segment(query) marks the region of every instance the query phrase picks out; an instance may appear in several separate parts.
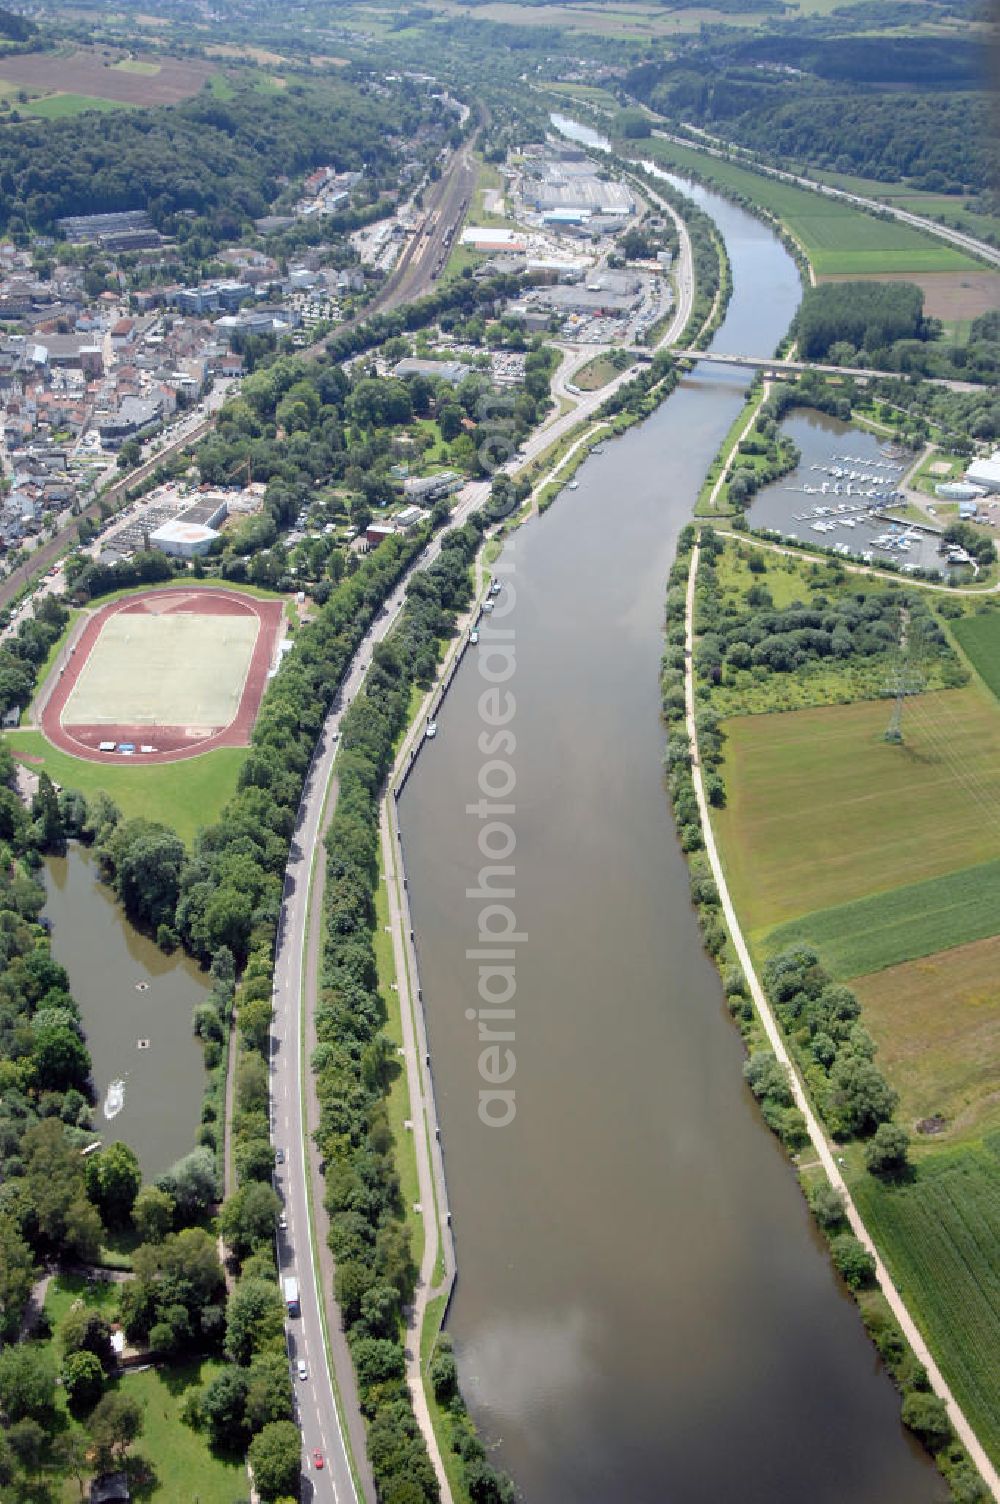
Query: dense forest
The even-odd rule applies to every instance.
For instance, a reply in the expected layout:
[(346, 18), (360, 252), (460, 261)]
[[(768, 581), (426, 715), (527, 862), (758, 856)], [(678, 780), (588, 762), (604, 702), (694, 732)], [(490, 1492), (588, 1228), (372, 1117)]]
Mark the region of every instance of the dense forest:
[(997, 163), (980, 47), (970, 41), (915, 38), (860, 38), (806, 37), (783, 34), (740, 41), (692, 45), (669, 62), (643, 64), (625, 80), (629, 91), (668, 118), (704, 126), (765, 155), (892, 182), (905, 179), (917, 187), (944, 192), (985, 191), (995, 184)]
[(422, 108), (416, 95), (396, 106), (340, 81), (320, 89), (292, 83), (284, 92), (264, 93), (251, 87), (241, 88), (233, 99), (215, 98), (209, 90), (173, 108), (86, 114), (69, 119), (12, 124), (4, 128), (0, 189), (0, 228), (14, 234), (29, 229), (51, 231), (55, 220), (65, 216), (129, 209), (146, 209), (161, 232), (176, 233), (179, 216), (193, 214), (206, 219), (217, 237), (238, 235), (246, 220), (264, 215), (279, 193), (279, 177), (293, 177), (325, 163), (341, 169), (382, 168), (394, 159), (386, 138), (396, 132), (412, 136), (421, 122)]
[(13, 12), (5, 8), (0, 8), (0, 36), (8, 39), (13, 42), (25, 42), (32, 38), (37, 31), (37, 27), (28, 18)]
[(820, 284), (805, 290), (794, 324), (801, 354), (808, 359), (824, 359), (837, 341), (847, 341), (853, 348), (875, 351), (902, 339), (917, 339), (925, 336), (922, 289), (912, 284), (900, 282), (843, 282)]

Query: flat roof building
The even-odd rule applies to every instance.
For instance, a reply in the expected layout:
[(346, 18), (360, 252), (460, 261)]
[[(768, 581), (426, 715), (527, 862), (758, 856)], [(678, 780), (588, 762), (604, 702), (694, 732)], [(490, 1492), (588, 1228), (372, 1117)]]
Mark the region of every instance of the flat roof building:
[(400, 360), (392, 370), (391, 375), (396, 378), (419, 375), (431, 379), (440, 379), (457, 386), (470, 372), (470, 368), (458, 361), (436, 361), (410, 357)]
[(525, 252), (527, 243), (523, 234), (515, 230), (492, 227), (467, 226), (463, 229), (459, 243), (488, 252)]
[(978, 459), (972, 462), (967, 469), (965, 479), (969, 482), (981, 487), (990, 492), (1000, 492), (1000, 451), (996, 451), (989, 459)]
[(187, 559), (206, 554), (220, 534), (216, 530), (203, 524), (187, 522), (180, 518), (165, 522), (150, 535), (150, 546), (168, 555)]

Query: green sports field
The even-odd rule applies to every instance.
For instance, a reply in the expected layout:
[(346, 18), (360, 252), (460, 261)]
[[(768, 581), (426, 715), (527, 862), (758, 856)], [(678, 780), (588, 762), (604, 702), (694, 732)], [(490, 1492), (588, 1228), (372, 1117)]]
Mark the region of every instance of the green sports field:
[(667, 167), (698, 172), (760, 204), (781, 219), (801, 243), (817, 275), (857, 275), (881, 273), (962, 270), (980, 265), (963, 253), (908, 226), (892, 220), (882, 220), (844, 204), (713, 157), (705, 153), (654, 137), (642, 142), (642, 152)]
[(993, 697), (979, 684), (915, 697), (904, 708), (904, 745), (884, 741), (891, 708), (886, 700), (731, 719), (724, 723), (727, 805), (715, 818), (736, 905), (750, 931), (757, 933), (793, 919), (897, 887), (901, 877), (915, 883), (1000, 858), (1000, 713)]
[(61, 719), (64, 725), (224, 727), (235, 719), (259, 629), (257, 616), (222, 616), (193, 613), (150, 613), (123, 612), (112, 615), (105, 623), (64, 708)]

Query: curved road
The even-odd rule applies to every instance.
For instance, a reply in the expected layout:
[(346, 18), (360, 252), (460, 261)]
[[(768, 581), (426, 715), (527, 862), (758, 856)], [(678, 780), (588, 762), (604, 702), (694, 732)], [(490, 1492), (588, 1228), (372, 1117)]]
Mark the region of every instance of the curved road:
[[(316, 980), (307, 964), (311, 889), (324, 878), (321, 831), (328, 816), (327, 797), (337, 798), (333, 770), (343, 714), (360, 688), (375, 645), (387, 635), (403, 607), (407, 580), (414, 570), (428, 566), (440, 551), (440, 537), (431, 540), (386, 601), (386, 609), (372, 624), (350, 663), (336, 703), (323, 723), (302, 795), (286, 870), (275, 958), (270, 1063), (272, 1136), (284, 1159), (275, 1172), (275, 1186), (281, 1198), (287, 1227), (278, 1232), (279, 1278), (294, 1276), (298, 1281), (301, 1315), (288, 1320), (289, 1356), (294, 1364), (305, 1361), (309, 1378), (294, 1381), (306, 1461), (303, 1497), (346, 1504), (359, 1498), (351, 1471), (323, 1335), (321, 1300), (325, 1302), (338, 1388), (344, 1398), (356, 1464), (368, 1484), (363, 1496), (372, 1497), (350, 1356), (342, 1336), (332, 1291), (321, 1282), (310, 1235), (309, 1202), (310, 1173), (305, 1102), (308, 1062), (303, 1058), (304, 1018), (314, 1012)], [(460, 525), (489, 492), (485, 482), (466, 486), (452, 516), (454, 525)], [(310, 1459), (317, 1449), (325, 1459), (323, 1469), (316, 1469)], [(313, 1184), (313, 1194), (322, 1197), (322, 1183)]]

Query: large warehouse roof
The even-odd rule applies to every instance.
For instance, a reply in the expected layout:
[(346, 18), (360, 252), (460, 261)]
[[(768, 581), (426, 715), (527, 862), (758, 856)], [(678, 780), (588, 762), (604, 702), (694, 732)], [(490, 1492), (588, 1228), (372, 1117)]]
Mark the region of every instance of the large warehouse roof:
[(186, 522), (182, 520), (169, 520), (150, 535), (150, 541), (153, 547), (168, 547), (172, 545), (193, 545), (210, 543), (220, 535), (216, 530), (203, 524)]

